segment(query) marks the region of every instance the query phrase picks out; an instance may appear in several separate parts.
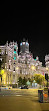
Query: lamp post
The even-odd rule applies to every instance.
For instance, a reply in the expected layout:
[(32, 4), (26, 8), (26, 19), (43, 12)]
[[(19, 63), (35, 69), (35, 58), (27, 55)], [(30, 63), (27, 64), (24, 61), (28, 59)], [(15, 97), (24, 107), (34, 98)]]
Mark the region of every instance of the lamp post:
[(36, 69), (36, 68), (33, 64), (31, 67), (32, 72), (33, 71), (37, 70)]

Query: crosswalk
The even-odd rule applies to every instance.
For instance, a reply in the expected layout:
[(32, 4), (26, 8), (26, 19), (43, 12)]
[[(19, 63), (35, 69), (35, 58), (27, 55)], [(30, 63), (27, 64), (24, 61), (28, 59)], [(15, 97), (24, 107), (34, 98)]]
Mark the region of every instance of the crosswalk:
[(0, 96), (19, 96), (26, 95), (30, 95), (27, 91), (17, 90), (4, 90), (0, 91)]
[(33, 96), (37, 95), (37, 91), (26, 89), (20, 89), (12, 90), (8, 89), (10, 90), (1, 90), (0, 92), (0, 96)]

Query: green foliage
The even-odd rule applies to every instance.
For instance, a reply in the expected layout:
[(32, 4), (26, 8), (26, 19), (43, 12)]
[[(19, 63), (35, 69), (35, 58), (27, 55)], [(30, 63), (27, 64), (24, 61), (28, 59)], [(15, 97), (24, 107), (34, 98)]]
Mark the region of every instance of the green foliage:
[(26, 85), (28, 81), (29, 83), (30, 81), (30, 84), (31, 86), (34, 81), (35, 80), (37, 84), (42, 85), (46, 84), (45, 85), (45, 87), (47, 83), (45, 79), (44, 75), (38, 74), (34, 74), (34, 78), (33, 76), (30, 80), (30, 78), (26, 79), (25, 76), (22, 80), (22, 77), (19, 77), (18, 81), (18, 85), (21, 86), (22, 85)]
[(33, 83), (34, 79), (32, 76), (31, 81), (31, 85)]
[(32, 79), (28, 78), (28, 81), (31, 82), (31, 80)]
[(22, 84), (22, 78), (20, 76), (18, 80), (18, 85), (21, 86)]
[(25, 83), (29, 86), (30, 86), (31, 82), (29, 80)]
[(39, 84), (42, 85), (45, 80), (45, 79), (44, 75), (39, 74), (35, 74), (34, 77), (35, 81)]
[(31, 86), (32, 84), (34, 79), (33, 78), (32, 76), (31, 80), (29, 77), (27, 81), (31, 82), (30, 83)]
[(24, 77), (22, 84), (25, 85), (26, 85), (27, 79)]
[(47, 85), (47, 80), (45, 78), (44, 83), (45, 88)]
[(21, 86), (22, 85), (26, 85), (27, 80), (24, 76), (23, 80), (20, 76), (18, 80), (18, 85)]

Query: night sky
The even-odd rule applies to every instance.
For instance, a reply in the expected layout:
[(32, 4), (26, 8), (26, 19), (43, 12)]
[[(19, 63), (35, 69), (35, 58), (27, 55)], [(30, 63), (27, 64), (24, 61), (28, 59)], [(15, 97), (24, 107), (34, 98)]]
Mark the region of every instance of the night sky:
[[(33, 7), (33, 10), (16, 10), (16, 8), (10, 7), (9, 8), (4, 6), (4, 5), (5, 4), (1, 5), (0, 10), (0, 45), (4, 45), (8, 39), (9, 42), (15, 40), (13, 41), (17, 41), (19, 47), (21, 41), (22, 41), (24, 37), (27, 41), (27, 38), (30, 45), (30, 50), (32, 53), (34, 58), (37, 56), (39, 56), (39, 60), (43, 62), (43, 67), (44, 65), (44, 58), (46, 54), (49, 54), (49, 16), (48, 5), (44, 4), (43, 4), (37, 8)], [(19, 49), (20, 51), (20, 46)]]

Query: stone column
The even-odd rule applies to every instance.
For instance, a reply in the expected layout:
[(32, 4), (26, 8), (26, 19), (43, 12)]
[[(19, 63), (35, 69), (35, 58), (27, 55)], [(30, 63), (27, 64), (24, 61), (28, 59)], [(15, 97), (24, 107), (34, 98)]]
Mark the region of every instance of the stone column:
[(8, 74), (7, 72), (7, 76), (6, 79), (8, 85)]

